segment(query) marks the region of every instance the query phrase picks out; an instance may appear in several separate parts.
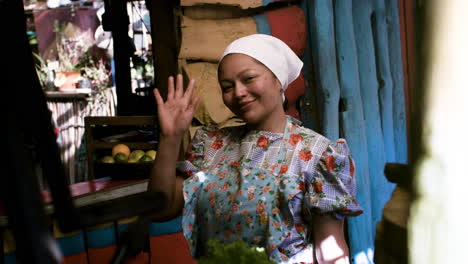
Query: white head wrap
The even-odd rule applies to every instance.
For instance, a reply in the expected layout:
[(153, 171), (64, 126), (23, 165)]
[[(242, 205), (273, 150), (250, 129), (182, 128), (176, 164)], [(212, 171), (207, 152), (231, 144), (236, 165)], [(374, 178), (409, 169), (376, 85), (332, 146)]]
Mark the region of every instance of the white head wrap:
[[(299, 76), (303, 63), (287, 44), (275, 37), (263, 34), (255, 34), (239, 38), (228, 45), (220, 59), (220, 61), (228, 54), (238, 53), (247, 55), (255, 59), (260, 62), (273, 72), (273, 73), (280, 82), (282, 86), (282, 91), (284, 92), (290, 84)], [(283, 95), (283, 101), (284, 99), (284, 93)]]

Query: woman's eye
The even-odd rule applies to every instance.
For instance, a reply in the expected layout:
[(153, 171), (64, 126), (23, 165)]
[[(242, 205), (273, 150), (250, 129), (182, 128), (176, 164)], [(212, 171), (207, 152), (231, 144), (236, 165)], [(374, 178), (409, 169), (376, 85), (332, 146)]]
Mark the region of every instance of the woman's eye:
[(232, 86), (225, 86), (223, 87), (222, 88), (222, 92), (224, 93), (229, 92), (232, 88)]
[(244, 78), (244, 82), (250, 82), (254, 80), (255, 78), (255, 76), (249, 76)]

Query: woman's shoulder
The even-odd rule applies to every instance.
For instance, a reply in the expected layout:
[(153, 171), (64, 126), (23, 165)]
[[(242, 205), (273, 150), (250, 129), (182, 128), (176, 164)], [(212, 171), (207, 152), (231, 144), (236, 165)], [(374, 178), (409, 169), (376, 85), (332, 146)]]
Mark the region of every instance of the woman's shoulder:
[(297, 141), (303, 141), (304, 146), (305, 145), (327, 145), (327, 146), (333, 143), (334, 142), (321, 134), (309, 128), (299, 125), (294, 125), (290, 132), (289, 139), (290, 143), (293, 143)]
[(216, 140), (217, 139), (228, 138), (233, 137), (239, 134), (244, 130), (242, 126), (225, 127), (221, 128), (214, 126), (201, 126), (196, 130), (195, 135), (194, 137), (199, 138)]

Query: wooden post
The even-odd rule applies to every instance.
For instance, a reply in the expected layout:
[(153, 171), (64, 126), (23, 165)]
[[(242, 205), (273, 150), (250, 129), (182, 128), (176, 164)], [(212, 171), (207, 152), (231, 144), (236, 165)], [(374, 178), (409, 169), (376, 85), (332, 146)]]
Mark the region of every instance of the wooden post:
[(313, 64), (315, 69), (317, 81), (316, 84), (320, 105), (321, 122), (324, 128), (320, 132), (330, 139), (335, 140), (339, 138), (339, 129), (338, 108), (340, 93), (336, 61), (335, 46), (335, 42), (332, 1), (307, 1), (309, 6), (305, 11), (310, 13), (305, 15), (309, 17), (309, 24), (308, 24), (312, 48)]
[(387, 1), (386, 10), (386, 15), (388, 32), (389, 58), (392, 81), (393, 81), (393, 123), (395, 152), (395, 162), (405, 164), (408, 162), (408, 139), (406, 105), (407, 98), (405, 92), (405, 88), (403, 72), (402, 55), (400, 36), (399, 10), (397, 1)]
[(385, 156), (385, 150), (382, 132), (380, 111), (379, 106), (377, 74), (376, 73), (375, 50), (372, 35), (371, 19), (372, 11), (372, 6), (370, 0), (361, 0), (359, 1), (354, 1), (352, 9), (353, 13), (354, 29), (356, 43), (358, 43), (357, 48), (359, 71), (361, 95), (362, 97), (367, 139), (368, 155), (372, 202), (372, 216), (373, 220), (372, 229), (372, 237), (375, 238), (375, 227), (377, 222), (381, 219), (381, 215), (385, 202), (388, 201), (391, 194), (391, 189), (387, 188), (388, 182), (384, 176)]
[(395, 162), (394, 130), (393, 121), (393, 84), (390, 67), (387, 26), (386, 15), (386, 6), (384, 0), (372, 0), (374, 8), (371, 16), (372, 30), (375, 49), (375, 55), (377, 79), (379, 86), (378, 90), (382, 129), (386, 156), (386, 162)]
[[(346, 139), (349, 145), (356, 164), (356, 179), (358, 188), (357, 197), (358, 202), (364, 210), (364, 214), (357, 217), (347, 218), (350, 253), (351, 259), (360, 260), (364, 258), (366, 263), (372, 263), (372, 256), (367, 255), (369, 248), (373, 250), (374, 244), (372, 234), (372, 217), (371, 194), (369, 174), (369, 168), (367, 152), (367, 143), (362, 102), (361, 98), (359, 72), (356, 45), (354, 36), (352, 6), (354, 2), (346, 0), (334, 0), (334, 13), (335, 31), (337, 50), (340, 87), (341, 89), (341, 99), (343, 107), (340, 112), (340, 122), (342, 126), (343, 135)], [(356, 263), (361, 263), (364, 261), (359, 261)]]

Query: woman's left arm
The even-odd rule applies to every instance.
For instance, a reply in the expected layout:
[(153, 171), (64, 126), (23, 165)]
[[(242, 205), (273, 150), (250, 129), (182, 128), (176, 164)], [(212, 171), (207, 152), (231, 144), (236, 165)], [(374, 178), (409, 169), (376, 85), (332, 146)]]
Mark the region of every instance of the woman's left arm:
[(314, 215), (312, 220), (313, 236), (315, 251), (315, 257), (319, 264), (349, 264), (349, 253), (347, 244), (344, 235), (344, 219), (337, 219), (330, 215)]

